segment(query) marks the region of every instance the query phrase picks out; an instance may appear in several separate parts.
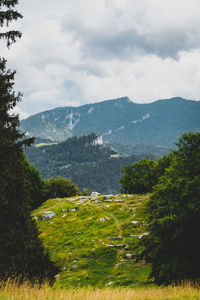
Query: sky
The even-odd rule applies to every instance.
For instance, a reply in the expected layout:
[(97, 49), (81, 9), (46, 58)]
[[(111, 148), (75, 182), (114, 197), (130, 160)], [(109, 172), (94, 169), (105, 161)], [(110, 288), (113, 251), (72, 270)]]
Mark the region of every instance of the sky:
[(193, 100), (200, 100), (200, 0), (194, 0), (56, 0), (19, 0), (18, 11), (22, 13), (23, 19), (12, 24), (11, 28), (22, 30), (23, 36), (8, 51), (5, 44), (0, 44), (0, 55), (7, 58), (9, 67), (17, 71), (15, 82), (15, 90), (23, 93), (22, 100), (15, 110), (23, 118), (33, 114), (60, 106), (76, 106), (127, 96), (135, 103), (148, 103), (161, 99), (165, 99), (178, 96)]

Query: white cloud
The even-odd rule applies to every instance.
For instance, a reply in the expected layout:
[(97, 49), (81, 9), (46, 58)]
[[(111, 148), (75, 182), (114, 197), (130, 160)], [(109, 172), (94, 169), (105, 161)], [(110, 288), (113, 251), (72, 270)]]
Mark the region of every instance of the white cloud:
[(76, 106), (87, 103), (128, 95), (135, 102), (148, 102), (159, 99), (180, 96), (190, 99), (199, 99), (200, 71), (200, 0), (84, 0), (65, 1), (61, 0), (56, 2), (52, 0), (34, 1), (20, 0), (19, 9), (25, 17), (17, 26), (23, 30), (23, 38), (14, 45), (7, 51), (4, 44), (1, 48), (1, 55), (8, 57), (8, 64), (17, 70), (16, 81), (16, 90), (22, 91), (24, 95), (19, 112), (23, 111), (25, 115), (59, 106), (70, 105)]

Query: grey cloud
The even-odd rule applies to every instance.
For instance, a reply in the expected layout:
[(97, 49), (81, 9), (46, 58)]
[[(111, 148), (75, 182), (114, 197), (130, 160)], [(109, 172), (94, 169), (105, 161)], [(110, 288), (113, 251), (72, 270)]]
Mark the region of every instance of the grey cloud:
[(94, 31), (85, 27), (78, 20), (73, 20), (73, 22), (62, 22), (62, 31), (69, 31), (73, 33), (75, 39), (80, 39), (83, 55), (97, 58), (108, 59), (110, 58), (127, 59), (134, 55), (140, 55), (151, 54), (156, 55), (162, 58), (171, 57), (175, 59), (177, 58), (177, 54), (181, 51), (186, 51), (198, 48), (200, 48), (200, 32), (199, 28), (193, 28), (187, 31), (183, 29), (172, 28), (159, 31), (159, 30), (155, 33), (138, 33), (135, 29), (120, 31), (121, 32), (108, 30), (104, 31)]

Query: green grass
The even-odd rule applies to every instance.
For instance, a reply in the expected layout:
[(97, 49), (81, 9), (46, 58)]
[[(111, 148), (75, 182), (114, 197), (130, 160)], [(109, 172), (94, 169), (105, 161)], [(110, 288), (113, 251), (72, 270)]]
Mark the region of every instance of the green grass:
[(49, 146), (57, 144), (58, 143), (51, 142), (53, 143), (43, 143), (35, 144), (34, 146), (37, 148), (44, 146)]
[[(130, 197), (123, 197), (123, 195), (113, 196), (108, 203), (105, 197), (101, 196), (96, 200), (90, 199), (77, 206), (78, 199), (71, 201), (66, 201), (66, 198), (60, 199), (51, 199), (42, 204), (43, 205), (33, 212), (33, 216), (37, 217), (37, 223), (41, 233), (40, 236), (52, 260), (60, 267), (60, 271), (56, 278), (55, 287), (78, 287), (91, 286), (102, 287), (111, 286), (128, 287), (152, 286), (152, 284), (148, 279), (150, 272), (150, 265), (144, 263), (143, 261), (137, 262), (135, 258), (141, 249), (138, 243), (139, 239), (136, 237), (130, 237), (130, 234), (137, 235), (146, 232), (144, 216), (144, 203), (148, 199), (149, 195), (133, 195)], [(43, 221), (42, 216), (45, 211), (54, 211), (55, 217), (49, 220)], [(75, 212), (61, 211), (64, 209), (68, 209), (78, 207)], [(130, 252), (134, 258), (128, 259), (125, 255)], [(121, 240), (111, 240), (110, 237), (121, 237)], [(130, 224), (133, 220), (139, 222), (136, 224)], [(100, 218), (105, 218), (104, 222), (100, 222)], [(122, 199), (124, 202), (115, 202)], [(118, 246), (120, 244), (124, 245)]]

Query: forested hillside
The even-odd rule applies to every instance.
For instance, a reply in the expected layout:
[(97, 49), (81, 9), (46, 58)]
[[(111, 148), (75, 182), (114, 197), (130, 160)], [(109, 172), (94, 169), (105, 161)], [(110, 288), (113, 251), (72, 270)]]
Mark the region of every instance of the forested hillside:
[(153, 159), (157, 157), (152, 154), (148, 154), (125, 156), (119, 155), (116, 150), (105, 144), (95, 144), (99, 137), (95, 134), (79, 137), (74, 137), (63, 142), (56, 144), (37, 147), (26, 148), (25, 151), (26, 156), (30, 163), (34, 165), (39, 170), (42, 177), (47, 178), (59, 176), (66, 177), (71, 177), (73, 182), (78, 185), (80, 189), (87, 188), (103, 193), (120, 193), (120, 185), (119, 181), (121, 174), (121, 170), (124, 165), (130, 164), (134, 161), (138, 161), (142, 158)]

